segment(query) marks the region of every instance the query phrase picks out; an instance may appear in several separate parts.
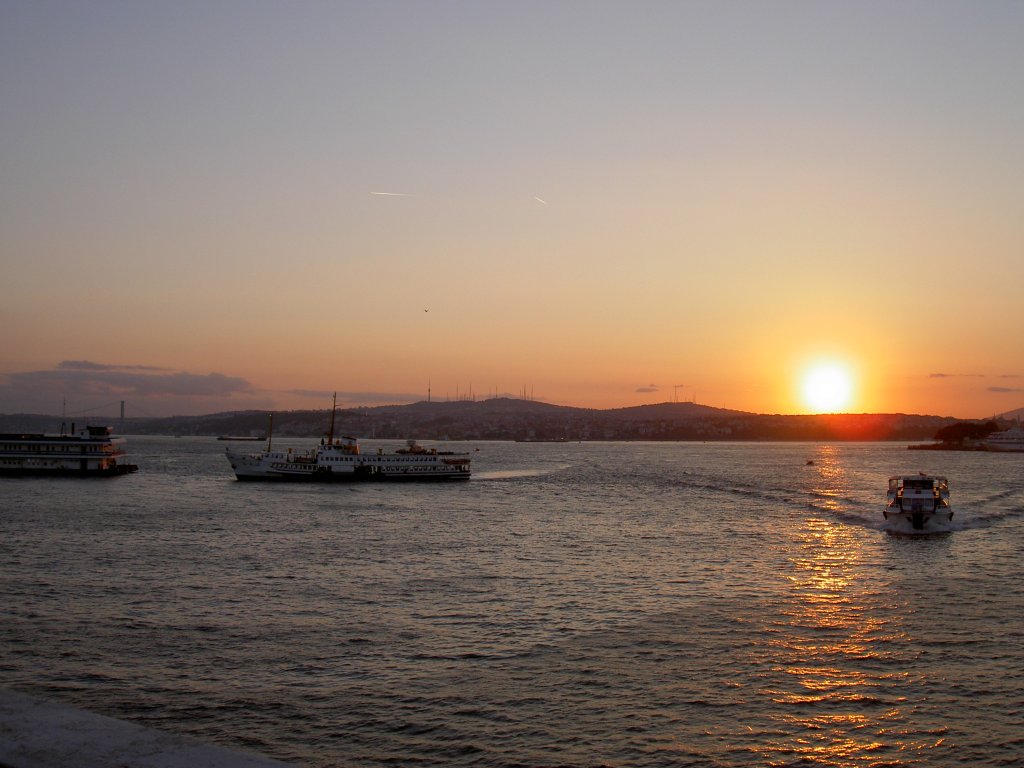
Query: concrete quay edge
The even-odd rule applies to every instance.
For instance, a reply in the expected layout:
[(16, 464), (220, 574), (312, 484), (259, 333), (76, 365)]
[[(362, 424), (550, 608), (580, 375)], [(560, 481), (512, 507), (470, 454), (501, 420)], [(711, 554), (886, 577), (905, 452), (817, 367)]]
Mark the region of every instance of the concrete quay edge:
[(203, 743), (193, 738), (164, 732), (93, 713), (10, 690), (0, 689), (0, 768), (79, 768), (87, 765), (114, 768), (289, 768), (289, 764), (261, 756)]

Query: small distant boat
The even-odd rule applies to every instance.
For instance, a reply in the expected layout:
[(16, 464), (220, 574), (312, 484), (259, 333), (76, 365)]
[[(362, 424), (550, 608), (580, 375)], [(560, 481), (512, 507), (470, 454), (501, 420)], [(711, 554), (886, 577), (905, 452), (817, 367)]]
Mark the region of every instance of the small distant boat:
[(1024, 430), (1019, 426), (1001, 432), (997, 432), (990, 435), (983, 441), (984, 447), (988, 450), (996, 452), (1024, 452)]
[(127, 462), (126, 441), (122, 438), (112, 436), (112, 429), (107, 426), (87, 426), (77, 431), (72, 423), (71, 434), (56, 435), (36, 434), (0, 434), (0, 476), (48, 476), (109, 477), (127, 474), (137, 471), (139, 466)]
[(921, 473), (916, 475), (898, 476), (890, 477), (887, 498), (887, 504), (883, 512), (884, 519), (892, 522), (907, 532), (924, 532), (940, 530), (942, 525), (952, 520), (953, 512), (950, 503), (949, 487), (947, 478), (940, 476), (931, 476)]

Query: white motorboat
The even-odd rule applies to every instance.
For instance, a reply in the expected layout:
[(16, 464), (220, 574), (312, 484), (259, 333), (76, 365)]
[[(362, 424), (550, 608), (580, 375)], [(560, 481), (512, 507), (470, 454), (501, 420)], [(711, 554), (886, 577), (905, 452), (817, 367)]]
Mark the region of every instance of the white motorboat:
[(921, 473), (916, 475), (896, 476), (890, 477), (887, 496), (887, 504), (883, 512), (883, 517), (906, 532), (926, 532), (945, 529), (942, 527), (952, 520), (953, 512), (951, 508), (948, 479), (942, 476), (932, 476)]

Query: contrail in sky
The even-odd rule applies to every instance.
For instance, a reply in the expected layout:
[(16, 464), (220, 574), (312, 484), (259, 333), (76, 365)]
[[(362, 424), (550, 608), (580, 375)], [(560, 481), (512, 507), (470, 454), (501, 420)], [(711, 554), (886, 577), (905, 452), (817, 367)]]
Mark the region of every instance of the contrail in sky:
[(548, 202), (537, 196), (534, 196), (534, 199), (543, 205), (547, 206)]
[(400, 193), (380, 191), (371, 191), (370, 194), (378, 196), (409, 196), (408, 193)]

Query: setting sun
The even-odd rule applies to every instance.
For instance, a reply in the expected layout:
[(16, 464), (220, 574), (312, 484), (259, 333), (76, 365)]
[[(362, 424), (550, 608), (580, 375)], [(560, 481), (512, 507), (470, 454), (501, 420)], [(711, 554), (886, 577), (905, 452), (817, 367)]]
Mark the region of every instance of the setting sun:
[(831, 413), (841, 411), (849, 406), (853, 391), (851, 375), (844, 366), (834, 363), (817, 364), (808, 370), (804, 376), (802, 386), (803, 399), (807, 406), (819, 413)]

